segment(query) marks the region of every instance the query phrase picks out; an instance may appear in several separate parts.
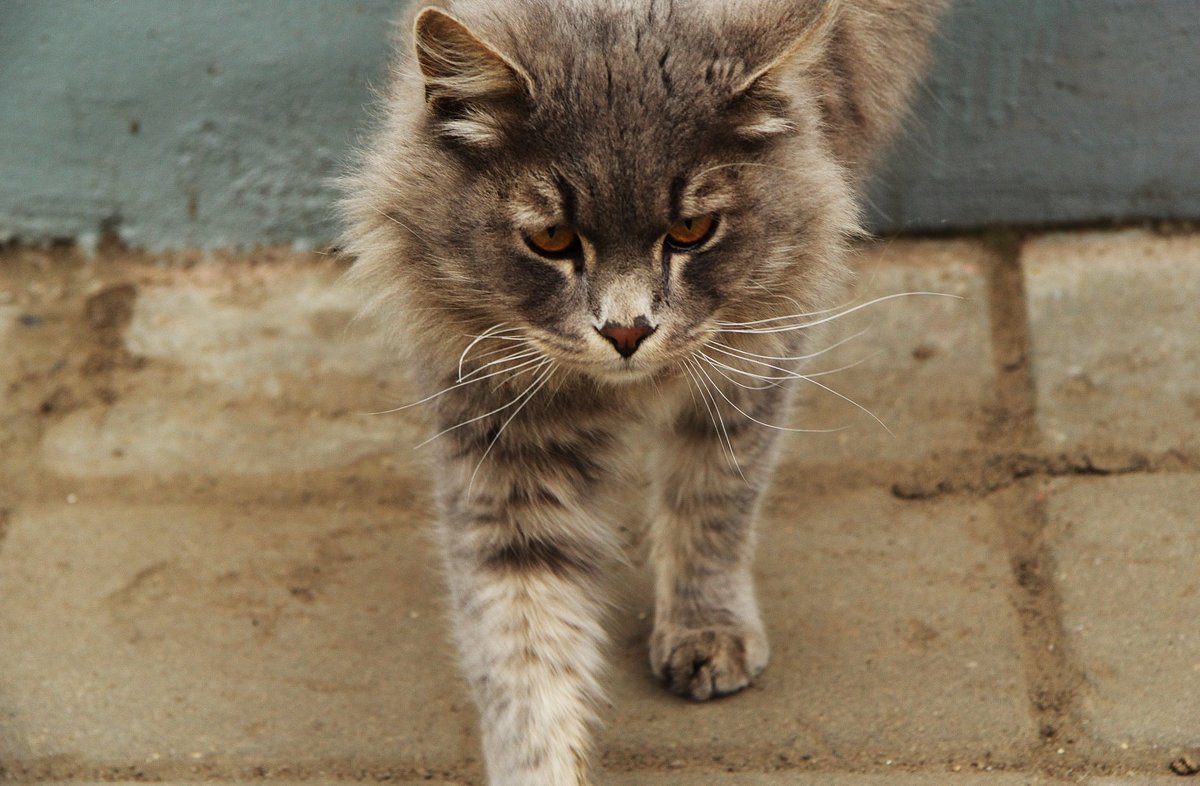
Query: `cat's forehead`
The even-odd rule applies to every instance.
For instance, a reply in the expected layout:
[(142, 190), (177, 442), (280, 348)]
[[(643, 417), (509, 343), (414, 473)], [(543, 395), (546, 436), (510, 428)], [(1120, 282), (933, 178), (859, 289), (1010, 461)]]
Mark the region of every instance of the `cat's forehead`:
[[(518, 54), (534, 81), (540, 100), (571, 102), (583, 110), (632, 113), (626, 120), (644, 119), (662, 124), (662, 113), (702, 112), (723, 94), (727, 94), (745, 68), (749, 53), (722, 45), (721, 19), (710, 13), (639, 13), (611, 3), (586, 3), (587, 12), (553, 26), (554, 34), (532, 36)], [(530, 31), (521, 26), (516, 34), (528, 36)]]
[(553, 161), (554, 169), (568, 182), (555, 184), (556, 191), (571, 190), (570, 200), (580, 212), (605, 213), (618, 220), (691, 210), (699, 199), (726, 192), (724, 173), (701, 172), (728, 159), (715, 130), (733, 83), (744, 67), (741, 59), (723, 51), (710, 31), (714, 21), (692, 18), (686, 25), (665, 14), (653, 16), (642, 2), (638, 14), (626, 3), (575, 3), (591, 10), (574, 18), (566, 40), (521, 49), (520, 61), (537, 87), (536, 107), (530, 119), (532, 132), (540, 138), (538, 148)]
[(771, 24), (773, 0), (714, 2), (710, 0), (504, 0), (459, 0), (448, 5), (476, 31), (530, 76), (541, 102), (569, 101), (581, 111), (606, 109), (648, 112), (703, 108), (705, 95), (720, 95), (745, 78), (748, 68), (762, 59), (761, 52), (777, 50), (778, 26)]
[(567, 223), (592, 229), (615, 229), (620, 235), (640, 226), (653, 234), (662, 228), (660, 223), (686, 217), (724, 212), (738, 202), (736, 167), (724, 162), (673, 170), (675, 174), (667, 178), (643, 171), (640, 177), (622, 178), (622, 173), (635, 174), (632, 169), (611, 166), (611, 160), (602, 160), (597, 163), (597, 172), (567, 171), (557, 162), (550, 166), (531, 167), (506, 193), (506, 202), (516, 225), (528, 228), (537, 228), (548, 224)]
[(753, 32), (767, 25), (769, 0), (754, 0), (753, 13), (747, 13), (748, 0), (552, 0), (462, 0), (449, 6), (477, 36), (507, 60), (519, 75), (525, 102), (491, 130), (489, 156), (524, 168), (529, 182), (521, 220), (572, 212), (627, 227), (633, 222), (704, 211), (714, 195), (728, 194), (726, 172), (702, 176), (729, 162), (746, 158), (746, 146), (757, 142), (759, 106), (744, 100), (747, 79), (763, 65), (763, 50), (779, 51), (779, 41), (765, 42)]

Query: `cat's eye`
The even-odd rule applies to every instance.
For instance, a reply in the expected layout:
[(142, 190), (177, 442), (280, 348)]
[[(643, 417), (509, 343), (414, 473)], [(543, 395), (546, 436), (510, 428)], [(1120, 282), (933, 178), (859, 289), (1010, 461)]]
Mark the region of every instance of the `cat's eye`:
[(554, 225), (527, 236), (526, 240), (532, 249), (544, 255), (552, 257), (560, 257), (573, 254), (579, 246), (578, 234), (570, 226)]
[(684, 251), (693, 250), (709, 238), (715, 228), (716, 220), (712, 214), (703, 216), (681, 220), (672, 225), (666, 236), (666, 242), (668, 246), (676, 250)]

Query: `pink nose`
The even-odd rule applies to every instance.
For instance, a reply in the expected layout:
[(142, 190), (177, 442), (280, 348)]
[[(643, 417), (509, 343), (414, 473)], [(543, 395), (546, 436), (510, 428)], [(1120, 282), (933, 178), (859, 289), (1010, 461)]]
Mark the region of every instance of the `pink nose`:
[(644, 317), (638, 317), (633, 326), (620, 325), (609, 321), (599, 330), (600, 334), (610, 341), (623, 358), (629, 358), (636, 352), (641, 342), (655, 330)]

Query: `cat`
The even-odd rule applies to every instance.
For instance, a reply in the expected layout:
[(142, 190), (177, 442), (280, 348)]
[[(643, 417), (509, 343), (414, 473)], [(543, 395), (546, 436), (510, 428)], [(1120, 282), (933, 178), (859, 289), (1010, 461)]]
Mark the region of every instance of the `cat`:
[(415, 14), (384, 98), (381, 127), (344, 183), (344, 247), (369, 303), (393, 329), (436, 427), (438, 526), (462, 667), (480, 712), (485, 763), (492, 786), (579, 786), (590, 782), (588, 758), (601, 686), (605, 577), (621, 549), (598, 500), (623, 488), (630, 451), (651, 456), (642, 475), (655, 499), (648, 527), (656, 597), (649, 656), (652, 671), (673, 692), (700, 701), (742, 690), (768, 665), (768, 647), (751, 577), (755, 514), (770, 477), (797, 370), (811, 352), (809, 326), (823, 320), (848, 277), (847, 250), (860, 230), (860, 190), (869, 164), (899, 125), (925, 61), (941, 0), (451, 0)]

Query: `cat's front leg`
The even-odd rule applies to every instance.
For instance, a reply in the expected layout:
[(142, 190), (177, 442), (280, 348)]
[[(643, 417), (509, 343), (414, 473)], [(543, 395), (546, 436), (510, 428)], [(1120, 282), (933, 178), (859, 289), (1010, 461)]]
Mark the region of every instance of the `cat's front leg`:
[(539, 440), (511, 428), (496, 442), (494, 427), (454, 433), (455, 448), (442, 467), (442, 535), (455, 611), (455, 625), (462, 664), (480, 710), (484, 751), (491, 786), (585, 786), (589, 781), (587, 763), (602, 654), (600, 573), (612, 550), (606, 528), (587, 514), (588, 485), (597, 481), (595, 435), (561, 434)]
[[(768, 662), (768, 647), (754, 591), (752, 569), (755, 518), (760, 496), (768, 481), (775, 458), (775, 432), (737, 411), (713, 390), (716, 384), (707, 379), (704, 392), (697, 391), (696, 408), (685, 407), (675, 419), (658, 464), (658, 507), (651, 527), (651, 556), (656, 572), (656, 603), (650, 655), (653, 671), (674, 692), (700, 701), (745, 689)], [(755, 419), (768, 423), (779, 417), (786, 404), (783, 390), (767, 389), (752, 397), (733, 389), (724, 393)]]

